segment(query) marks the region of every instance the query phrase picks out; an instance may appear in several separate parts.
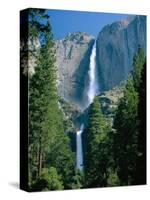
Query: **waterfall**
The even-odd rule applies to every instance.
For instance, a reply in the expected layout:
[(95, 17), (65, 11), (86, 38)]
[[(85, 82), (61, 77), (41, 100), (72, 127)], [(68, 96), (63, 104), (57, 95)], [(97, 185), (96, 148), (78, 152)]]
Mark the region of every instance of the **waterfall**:
[[(92, 103), (95, 95), (96, 95), (97, 89), (96, 72), (96, 42), (95, 40), (93, 47), (92, 46), (92, 51), (90, 57), (90, 61), (88, 74), (89, 78), (89, 86), (87, 91), (88, 101), (88, 106)], [(84, 124), (82, 124), (80, 128), (81, 129), (77, 131), (76, 136), (76, 149), (77, 147), (76, 154), (76, 163), (77, 169), (83, 170), (83, 158), (82, 141), (82, 133), (84, 129)]]
[(92, 50), (92, 52), (90, 58), (90, 62), (88, 74), (89, 76), (89, 86), (87, 94), (88, 96), (88, 105), (90, 105), (93, 101), (95, 95), (96, 95), (97, 90), (97, 86), (96, 75), (95, 77), (96, 73), (96, 40), (95, 40)]
[(83, 168), (83, 157), (82, 142), (82, 134), (84, 127), (84, 126), (82, 123), (80, 130), (77, 131), (76, 137), (77, 151), (76, 155), (76, 159), (77, 163), (76, 161), (77, 170), (78, 169), (82, 170)]

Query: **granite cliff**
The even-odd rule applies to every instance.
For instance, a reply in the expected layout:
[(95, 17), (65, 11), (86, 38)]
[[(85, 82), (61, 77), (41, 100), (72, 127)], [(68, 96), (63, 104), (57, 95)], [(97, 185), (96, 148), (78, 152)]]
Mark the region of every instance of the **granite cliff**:
[[(99, 33), (96, 39), (96, 57), (97, 79), (99, 87), (99, 93), (105, 91), (112, 89), (114, 86), (118, 85), (123, 81), (127, 79), (129, 73), (131, 72), (132, 68), (133, 57), (137, 50), (139, 45), (146, 50), (146, 16), (135, 16), (129, 17), (121, 21), (105, 26)], [(85, 33), (78, 32), (74, 33), (70, 33), (63, 39), (56, 41), (56, 62), (58, 69), (58, 92), (61, 97), (66, 101), (71, 102), (75, 104), (81, 108), (85, 108), (86, 97), (86, 91), (89, 83), (88, 74), (90, 57), (93, 44), (95, 39), (87, 34)]]
[(131, 72), (132, 68), (133, 57), (136, 52), (137, 52), (138, 46), (140, 46), (145, 49), (146, 49), (146, 17), (144, 16), (133, 16), (121, 21), (113, 23), (113, 24), (105, 26), (102, 30), (98, 35), (97, 40), (97, 65), (98, 71), (100, 91), (105, 91), (111, 89), (122, 81), (127, 79), (129, 72)]
[(94, 41), (93, 37), (86, 34), (87, 33), (75, 32), (77, 33), (72, 33), (67, 35), (64, 39), (56, 41), (56, 64), (58, 68), (58, 92), (61, 97), (70, 102), (72, 102), (81, 107), (83, 106), (84, 102), (85, 95), (84, 94), (85, 89), (88, 84), (88, 72), (89, 62), (91, 51)]

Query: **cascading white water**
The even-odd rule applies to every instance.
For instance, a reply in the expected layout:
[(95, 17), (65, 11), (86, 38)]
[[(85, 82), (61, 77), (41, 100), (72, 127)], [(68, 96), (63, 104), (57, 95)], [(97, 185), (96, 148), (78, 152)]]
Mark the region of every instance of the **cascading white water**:
[(90, 58), (90, 62), (88, 74), (89, 76), (89, 86), (87, 94), (88, 96), (88, 105), (90, 105), (93, 101), (94, 97), (96, 94), (97, 89), (96, 76), (95, 77), (96, 71), (96, 40), (93, 46), (92, 51)]
[[(88, 99), (88, 106), (92, 103), (97, 91), (96, 73), (96, 72), (96, 40), (93, 46), (90, 58), (90, 62), (88, 74), (89, 76), (89, 85), (87, 93)], [(76, 144), (77, 149), (76, 153), (77, 169), (83, 170), (83, 158), (82, 141), (82, 133), (84, 129), (84, 125), (82, 123), (80, 130), (77, 131), (76, 136), (76, 142), (77, 146)]]
[(84, 127), (84, 126), (82, 123), (80, 130), (77, 131), (76, 138), (77, 149), (76, 153), (77, 151), (76, 155), (76, 159), (77, 163), (76, 162), (77, 168), (78, 169), (82, 170), (83, 168), (83, 157), (82, 142), (82, 134)]

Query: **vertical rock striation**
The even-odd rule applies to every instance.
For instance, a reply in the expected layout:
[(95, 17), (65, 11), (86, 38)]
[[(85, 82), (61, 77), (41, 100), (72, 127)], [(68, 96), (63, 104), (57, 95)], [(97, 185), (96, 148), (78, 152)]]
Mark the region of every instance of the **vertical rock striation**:
[(137, 50), (139, 45), (146, 50), (146, 17), (144, 16), (131, 16), (133, 17), (129, 17), (124, 20), (105, 26), (102, 30), (98, 35), (97, 40), (97, 59), (98, 75), (100, 91), (105, 91), (111, 89), (122, 81), (127, 79), (127, 77), (132, 68), (133, 57)]

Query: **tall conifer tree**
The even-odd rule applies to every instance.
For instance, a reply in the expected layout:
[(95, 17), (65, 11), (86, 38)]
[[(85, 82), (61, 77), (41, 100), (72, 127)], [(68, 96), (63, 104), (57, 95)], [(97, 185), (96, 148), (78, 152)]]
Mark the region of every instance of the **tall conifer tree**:
[(35, 189), (35, 184), (38, 187), (36, 180), (38, 181), (45, 170), (51, 167), (55, 168), (62, 179), (65, 188), (69, 188), (69, 182), (74, 172), (74, 157), (71, 151), (69, 138), (66, 134), (65, 136), (63, 115), (61, 109), (59, 108), (57, 92), (56, 83), (56, 77), (55, 54), (54, 45), (49, 18), (44, 10), (32, 10), (31, 8), (30, 15), (30, 19), (29, 38), (34, 45), (34, 40), (40, 40), (40, 49), (37, 54), (36, 48), (31, 49), (31, 59), (32, 57), (36, 60), (35, 72), (30, 76), (29, 83), (29, 168), (30, 184), (34, 184), (34, 191)]
[(85, 166), (85, 179), (87, 187), (100, 187), (105, 186), (107, 185), (108, 171), (107, 172), (108, 166), (108, 160), (109, 158), (107, 145), (109, 128), (103, 115), (101, 110), (101, 106), (98, 98), (96, 97), (92, 105), (89, 121), (89, 124), (87, 130), (87, 146)]

